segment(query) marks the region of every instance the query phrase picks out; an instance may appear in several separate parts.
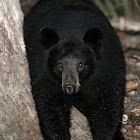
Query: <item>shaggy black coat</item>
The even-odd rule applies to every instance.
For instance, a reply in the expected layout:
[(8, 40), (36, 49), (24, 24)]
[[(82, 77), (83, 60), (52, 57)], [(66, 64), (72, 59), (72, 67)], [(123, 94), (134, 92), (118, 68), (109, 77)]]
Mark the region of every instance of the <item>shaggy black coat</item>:
[[(123, 111), (123, 100), (125, 92), (125, 67), (124, 58), (120, 42), (116, 34), (107, 19), (99, 9), (94, 4), (87, 0), (41, 0), (34, 6), (24, 20), (24, 36), (26, 47), (31, 79), (32, 91), (40, 123), (41, 130), (45, 140), (70, 140), (70, 135), (69, 131), (70, 125), (70, 109), (72, 105), (74, 106), (86, 116), (88, 120), (94, 140), (122, 140), (124, 139), (120, 131)], [(56, 49), (53, 54), (53, 57), (57, 57), (63, 55), (63, 44), (69, 42), (73, 42), (76, 44), (82, 44), (70, 51), (77, 51), (84, 47), (90, 50), (90, 42), (88, 46), (83, 39), (88, 30), (95, 27), (100, 29), (102, 33), (102, 41), (100, 45), (97, 45), (98, 49), (92, 48), (91, 54), (81, 53), (84, 57), (93, 57), (94, 61), (97, 65), (91, 66), (95, 70), (90, 72), (86, 78), (82, 81), (79, 90), (75, 95), (67, 96), (63, 93), (60, 80), (56, 79), (48, 65), (48, 60), (52, 51)], [(42, 44), (39, 35), (42, 28), (50, 28), (58, 35), (59, 41), (51, 45), (46, 49)]]

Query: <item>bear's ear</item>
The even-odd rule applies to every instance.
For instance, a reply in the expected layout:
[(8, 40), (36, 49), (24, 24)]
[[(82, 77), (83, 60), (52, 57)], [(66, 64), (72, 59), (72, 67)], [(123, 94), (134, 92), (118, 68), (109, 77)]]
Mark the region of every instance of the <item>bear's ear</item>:
[(95, 27), (96, 28), (92, 28), (87, 31), (83, 39), (85, 43), (94, 48), (94, 49), (98, 49), (102, 44), (103, 40), (103, 35), (100, 29)]
[(44, 48), (48, 49), (46, 48), (49, 48), (54, 45), (58, 43), (59, 39), (59, 38), (55, 31), (51, 29), (47, 28), (44, 28), (40, 30), (40, 41), (44, 47)]

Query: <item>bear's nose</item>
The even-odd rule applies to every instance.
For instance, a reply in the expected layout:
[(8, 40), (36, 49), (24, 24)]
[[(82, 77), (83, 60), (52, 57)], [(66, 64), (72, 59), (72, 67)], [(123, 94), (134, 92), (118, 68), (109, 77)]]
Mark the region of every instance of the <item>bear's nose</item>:
[(75, 86), (73, 85), (66, 85), (65, 88), (65, 92), (67, 95), (71, 95), (75, 93)]

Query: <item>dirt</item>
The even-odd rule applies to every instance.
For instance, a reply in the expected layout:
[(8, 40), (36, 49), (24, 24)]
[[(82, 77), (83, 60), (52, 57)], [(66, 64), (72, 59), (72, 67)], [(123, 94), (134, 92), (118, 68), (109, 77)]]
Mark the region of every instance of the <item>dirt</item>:
[[(134, 47), (136, 48), (130, 48), (132, 47), (126, 49), (125, 42), (122, 41), (125, 57), (126, 63), (126, 94), (124, 104), (124, 110), (123, 121), (122, 130), (124, 137), (125, 135), (126, 140), (140, 140), (140, 48), (140, 44), (136, 44), (138, 45)], [(129, 36), (130, 40), (129, 40), (131, 43), (131, 40), (130, 36), (133, 36), (131, 35)], [(135, 38), (135, 36), (132, 37)], [(137, 43), (139, 41), (138, 39)]]

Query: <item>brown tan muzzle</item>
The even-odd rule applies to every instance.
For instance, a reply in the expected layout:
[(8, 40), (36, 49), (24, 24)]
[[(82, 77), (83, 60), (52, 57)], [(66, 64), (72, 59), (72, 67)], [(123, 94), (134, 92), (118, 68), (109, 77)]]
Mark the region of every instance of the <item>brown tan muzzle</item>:
[(72, 68), (68, 67), (66, 69), (65, 67), (62, 73), (62, 89), (64, 93), (68, 95), (72, 95), (78, 92), (80, 85), (79, 80), (79, 76), (76, 68), (70, 67)]

